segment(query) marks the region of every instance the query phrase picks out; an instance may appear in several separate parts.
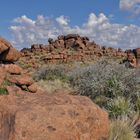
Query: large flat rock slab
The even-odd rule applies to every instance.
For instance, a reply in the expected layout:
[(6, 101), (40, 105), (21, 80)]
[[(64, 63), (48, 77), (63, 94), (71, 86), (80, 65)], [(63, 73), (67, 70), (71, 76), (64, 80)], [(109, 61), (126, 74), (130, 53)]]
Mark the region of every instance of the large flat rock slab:
[(12, 95), (0, 96), (0, 140), (107, 140), (108, 135), (109, 125), (108, 114), (103, 110), (93, 103), (89, 98), (80, 96), (74, 96), (66, 94), (61, 93), (57, 93), (49, 96), (46, 92), (41, 94), (36, 94), (22, 95), (18, 96)]

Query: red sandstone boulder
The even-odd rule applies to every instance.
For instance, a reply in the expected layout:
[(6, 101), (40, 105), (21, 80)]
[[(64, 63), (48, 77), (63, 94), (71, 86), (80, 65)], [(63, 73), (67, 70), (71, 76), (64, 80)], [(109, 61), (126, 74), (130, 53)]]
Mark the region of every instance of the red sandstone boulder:
[[(4, 46), (3, 44), (0, 50), (0, 59), (1, 61), (12, 62), (17, 61), (20, 57), (20, 53), (14, 48), (13, 48), (11, 44), (8, 44), (10, 43), (5, 41)], [(1, 45), (1, 41), (0, 43)]]
[[(59, 49), (61, 48), (61, 44), (60, 44), (59, 40), (56, 40), (53, 44), (54, 48)], [(62, 47), (64, 47), (63, 45)]]
[(13, 64), (7, 64), (2, 66), (5, 71), (11, 74), (17, 74), (18, 75), (22, 73), (23, 71), (23, 69), (17, 65)]
[(0, 96), (0, 127), (1, 125), (0, 134), (0, 139), (3, 140), (107, 140), (109, 127), (109, 122), (107, 113), (101, 109), (90, 100), (86, 97), (78, 96), (74, 96), (61, 93), (62, 94), (55, 94), (51, 95), (43, 94), (32, 94), (16, 96), (12, 95), (4, 96)]
[(3, 38), (0, 37), (0, 54), (7, 50), (11, 47), (13, 46), (8, 42), (8, 41)]
[(12, 75), (7, 78), (9, 82), (10, 81), (12, 83), (16, 84), (20, 86), (25, 85), (29, 86), (33, 84), (34, 82), (32, 78), (30, 76), (26, 75)]
[(0, 60), (3, 61), (13, 62), (18, 60), (20, 56), (20, 53), (14, 48), (11, 46), (13, 45), (9, 44), (11, 43), (6, 40), (2, 38), (0, 38)]
[(9, 95), (19, 95), (26, 94), (28, 92), (21, 89), (21, 88), (15, 85), (13, 86), (7, 86), (6, 88), (8, 92)]
[(65, 48), (68, 49), (73, 48), (75, 45), (75, 39), (74, 38), (70, 38), (66, 40), (65, 41)]
[(83, 40), (78, 39), (80, 40), (76, 40), (75, 43), (74, 47), (75, 46), (74, 48), (78, 49), (76, 50), (81, 49), (85, 49), (85, 44), (81, 41)]
[(38, 89), (38, 87), (36, 83), (33, 84), (29, 86), (28, 85), (28, 90), (33, 93), (36, 93)]
[(8, 49), (8, 45), (7, 47), (3, 42), (0, 42), (0, 53), (1, 53), (7, 50)]
[(135, 49), (133, 50), (136, 58), (137, 64), (137, 66), (140, 66), (140, 48)]

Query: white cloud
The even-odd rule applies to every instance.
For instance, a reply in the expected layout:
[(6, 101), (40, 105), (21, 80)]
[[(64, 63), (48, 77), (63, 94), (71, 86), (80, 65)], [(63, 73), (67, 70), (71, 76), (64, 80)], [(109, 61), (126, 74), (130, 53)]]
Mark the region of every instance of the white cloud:
[(133, 12), (133, 13), (138, 14), (140, 13), (140, 0), (120, 0), (120, 9)]
[(27, 15), (24, 15), (20, 17), (13, 20), (13, 22), (23, 24), (25, 24), (33, 26), (35, 23), (35, 21), (34, 21), (29, 18), (25, 16)]
[(69, 19), (63, 16), (59, 16), (61, 17), (57, 17), (56, 20), (60, 25), (68, 25), (69, 20), (67, 20)]
[[(88, 18), (86, 23), (84, 23), (80, 26), (76, 26), (72, 27), (69, 24), (68, 19), (63, 16), (61, 16), (55, 19), (48, 18), (43, 16), (42, 15), (38, 16), (36, 20), (31, 19), (26, 16), (19, 17), (15, 19), (13, 25), (10, 27), (13, 37), (12, 41), (15, 46), (19, 48), (26, 47), (30, 47), (31, 44), (36, 43), (47, 43), (47, 40), (49, 37), (54, 38), (61, 34), (77, 33), (83, 36), (87, 36), (92, 40), (96, 41), (99, 44), (118, 48), (119, 47), (126, 49), (139, 47), (140, 41), (140, 27), (135, 25), (131, 25), (127, 26), (120, 24), (110, 23), (109, 18), (105, 15), (102, 13), (97, 16), (93, 13), (91, 13)], [(55, 20), (57, 19), (61, 19), (65, 21), (66, 22), (59, 22), (62, 20)]]

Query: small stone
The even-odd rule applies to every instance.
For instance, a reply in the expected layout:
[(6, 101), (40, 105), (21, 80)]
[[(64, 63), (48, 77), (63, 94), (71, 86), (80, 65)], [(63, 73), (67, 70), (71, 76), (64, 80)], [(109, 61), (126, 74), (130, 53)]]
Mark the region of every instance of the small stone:
[(28, 90), (33, 93), (36, 93), (37, 91), (37, 84), (35, 83), (33, 84), (29, 86), (28, 85)]

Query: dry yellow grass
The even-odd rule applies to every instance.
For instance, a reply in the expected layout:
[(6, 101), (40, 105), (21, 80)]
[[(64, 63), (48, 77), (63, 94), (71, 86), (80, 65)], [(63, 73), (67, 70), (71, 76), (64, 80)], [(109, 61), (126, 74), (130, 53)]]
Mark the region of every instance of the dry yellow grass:
[(62, 80), (57, 79), (53, 81), (47, 81), (49, 80), (43, 81), (45, 80), (41, 80), (37, 83), (46, 91), (47, 91), (47, 93), (51, 94), (57, 91), (58, 90), (62, 90), (60, 89), (65, 90), (71, 92), (72, 92), (72, 89), (68, 83), (64, 82), (60, 81)]

